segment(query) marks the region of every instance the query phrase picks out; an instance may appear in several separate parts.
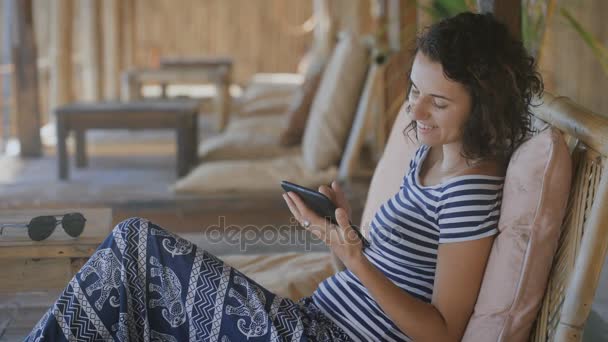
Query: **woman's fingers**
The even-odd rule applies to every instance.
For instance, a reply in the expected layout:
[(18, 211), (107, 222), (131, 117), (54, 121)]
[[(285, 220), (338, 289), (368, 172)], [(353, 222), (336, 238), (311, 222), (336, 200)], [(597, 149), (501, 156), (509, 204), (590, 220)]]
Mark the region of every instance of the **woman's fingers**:
[(319, 192), (326, 196), (336, 205), (337, 205), (335, 195), (332, 189), (325, 185), (321, 185), (318, 189)]
[(336, 218), (337, 221), (340, 226), (344, 228), (345, 227), (350, 226), (349, 218), (347, 213), (346, 213), (345, 209), (341, 208), (337, 208), (335, 212)]
[(344, 192), (342, 190), (337, 181), (333, 181), (331, 184), (332, 189), (334, 194), (335, 194), (336, 200), (343, 202), (344, 202), (345, 198)]
[(326, 237), (327, 221), (319, 216), (307, 207), (305, 203), (301, 199), (298, 195), (292, 192), (288, 192), (287, 195), (288, 198), (296, 209), (299, 215), (295, 218), (303, 225), (304, 221), (308, 221), (309, 226), (304, 228), (310, 231), (323, 241), (326, 241)]
[(295, 219), (299, 222), (301, 222), (301, 215), (297, 207), (290, 197), (286, 194), (283, 194), (283, 197), (288, 206), (288, 207)]
[(332, 189), (332, 191), (334, 194), (335, 200), (339, 207), (343, 208), (347, 210), (347, 214), (350, 214), (350, 207), (345, 195), (337, 181), (333, 181), (331, 185)]
[(345, 209), (341, 208), (337, 208), (335, 213), (337, 221), (339, 225), (343, 232), (342, 236), (348, 241), (356, 241), (358, 238), (356, 234), (351, 226), (349, 216)]

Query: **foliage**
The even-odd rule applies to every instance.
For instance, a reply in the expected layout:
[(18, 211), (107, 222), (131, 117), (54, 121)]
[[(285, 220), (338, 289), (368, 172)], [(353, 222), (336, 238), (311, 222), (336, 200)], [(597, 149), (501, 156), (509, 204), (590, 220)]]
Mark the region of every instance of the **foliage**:
[(423, 4), (419, 1), (417, 1), (417, 5), (429, 14), (433, 18), (433, 22), (439, 21), (440, 19), (450, 17), (462, 12), (467, 11), (471, 11), (475, 12), (477, 7), (474, 0), (433, 0), (430, 6)]
[(583, 28), (582, 26), (567, 9), (561, 7), (560, 13), (568, 22), (572, 27), (579, 35), (583, 40), (591, 49), (593, 53), (600, 63), (606, 75), (608, 75), (608, 48), (605, 46), (603, 46), (599, 39)]

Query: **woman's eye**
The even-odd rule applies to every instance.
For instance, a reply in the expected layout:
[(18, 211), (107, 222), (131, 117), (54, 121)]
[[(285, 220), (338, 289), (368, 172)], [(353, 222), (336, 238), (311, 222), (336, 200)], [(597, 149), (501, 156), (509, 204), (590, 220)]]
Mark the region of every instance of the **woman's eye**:
[(433, 103), (433, 104), (436, 108), (441, 109), (443, 109), (447, 107), (447, 105), (445, 104), (441, 104), (434, 102)]

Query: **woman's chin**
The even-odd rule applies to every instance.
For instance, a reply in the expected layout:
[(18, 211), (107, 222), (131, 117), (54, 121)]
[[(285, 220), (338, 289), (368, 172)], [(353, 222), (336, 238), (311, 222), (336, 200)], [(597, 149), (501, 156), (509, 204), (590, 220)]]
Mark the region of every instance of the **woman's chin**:
[(422, 134), (418, 134), (418, 138), (419, 142), (425, 145), (430, 146), (434, 146), (438, 144), (437, 140)]

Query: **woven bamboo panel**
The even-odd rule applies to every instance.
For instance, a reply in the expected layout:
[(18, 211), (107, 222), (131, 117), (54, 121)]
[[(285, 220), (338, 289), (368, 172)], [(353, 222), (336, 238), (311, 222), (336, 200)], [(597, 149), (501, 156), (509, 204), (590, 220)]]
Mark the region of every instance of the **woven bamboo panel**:
[(312, 0), (179, 0), (135, 0), (135, 65), (141, 67), (155, 66), (161, 56), (190, 57), (208, 55), (230, 55), (236, 62), (234, 80), (243, 83), (255, 72), (295, 72), (298, 63), (310, 46), (312, 37), (311, 33), (302, 33), (299, 26), (312, 16)]
[(536, 342), (545, 341), (553, 341), (560, 318), (565, 297), (565, 291), (574, 272), (575, 262), (580, 250), (581, 242), (584, 232), (584, 227), (590, 212), (602, 172), (602, 159), (598, 153), (583, 146), (577, 146), (573, 152), (572, 159), (576, 168), (574, 173), (570, 199), (567, 207), (557, 252), (555, 256), (547, 289), (534, 329), (531, 340)]
[(608, 1), (602, 0), (587, 0), (581, 1), (559, 0), (554, 13), (548, 25), (544, 46), (543, 58), (540, 62), (540, 69), (545, 81), (546, 89), (554, 93), (566, 96), (601, 115), (608, 116), (608, 97), (604, 96), (605, 90), (608, 86), (608, 77), (602, 70), (599, 59), (595, 57), (592, 50), (560, 14), (559, 7), (567, 8), (587, 31), (597, 37), (605, 46), (608, 41), (608, 26), (605, 21), (605, 13), (608, 13)]

